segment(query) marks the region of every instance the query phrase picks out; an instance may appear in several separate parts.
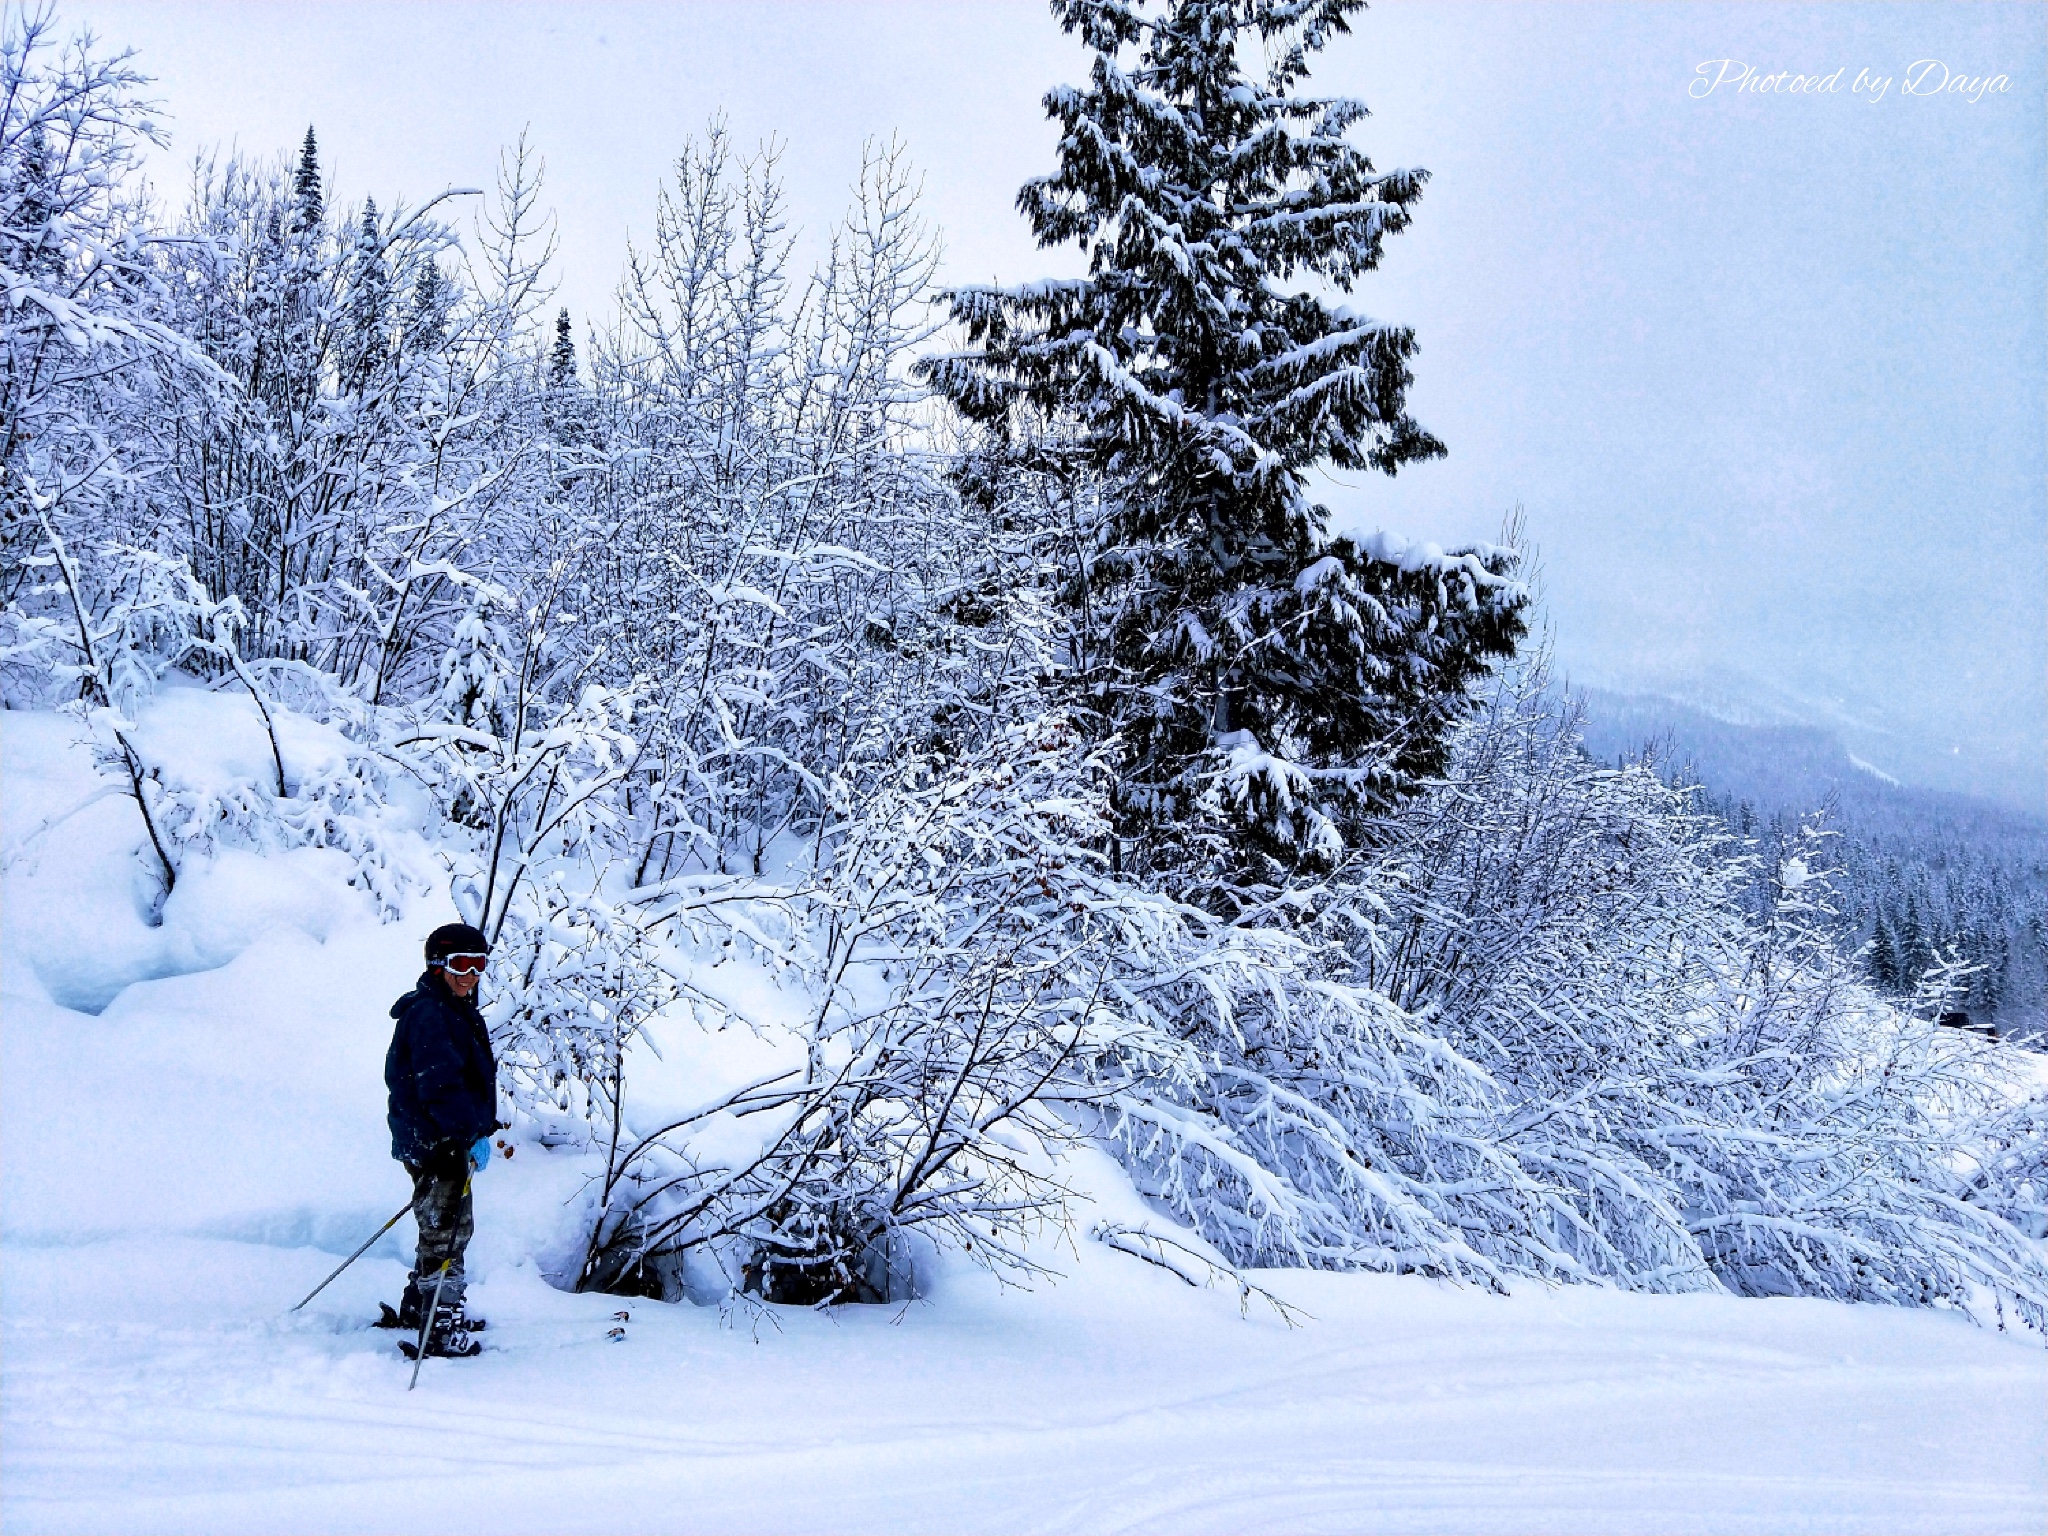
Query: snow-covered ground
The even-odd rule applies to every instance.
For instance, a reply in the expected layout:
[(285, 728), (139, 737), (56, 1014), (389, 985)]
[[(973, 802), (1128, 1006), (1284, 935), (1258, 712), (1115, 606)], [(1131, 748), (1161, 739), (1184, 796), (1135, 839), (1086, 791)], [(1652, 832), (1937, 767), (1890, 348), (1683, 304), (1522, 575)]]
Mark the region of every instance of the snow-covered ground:
[[(1194, 1530), (2035, 1532), (2048, 1525), (2048, 1352), (1942, 1312), (1526, 1287), (1501, 1298), (1419, 1279), (1275, 1272), (1257, 1278), (1308, 1316), (1295, 1327), (1086, 1240), (1048, 1231), (1039, 1255), (1061, 1278), (1021, 1292), (958, 1263), (939, 1266), (923, 1302), (822, 1314), (633, 1302), (624, 1342), (606, 1340), (617, 1298), (563, 1294), (542, 1278), (571, 1231), (587, 1160), (526, 1138), (479, 1179), (472, 1305), (492, 1319), (481, 1359), (428, 1364), (414, 1393), (390, 1335), (364, 1325), (402, 1283), (409, 1218), (303, 1312), (285, 1310), (407, 1198), (406, 1179), (388, 1157), (381, 1077), (389, 1001), (410, 984), (428, 915), (383, 926), (318, 853), (230, 857), (188, 881), (152, 928), (133, 806), (110, 797), (70, 817), (14, 859), (6, 877), (0, 1083), (0, 1523), (8, 1530)], [(83, 798), (93, 783), (63, 721), (0, 714), (6, 845)], [(266, 750), (225, 703), (172, 697), (157, 729), (195, 732), (218, 757)], [(1071, 1178), (1109, 1216), (1144, 1214), (1114, 1164), (1084, 1156)]]

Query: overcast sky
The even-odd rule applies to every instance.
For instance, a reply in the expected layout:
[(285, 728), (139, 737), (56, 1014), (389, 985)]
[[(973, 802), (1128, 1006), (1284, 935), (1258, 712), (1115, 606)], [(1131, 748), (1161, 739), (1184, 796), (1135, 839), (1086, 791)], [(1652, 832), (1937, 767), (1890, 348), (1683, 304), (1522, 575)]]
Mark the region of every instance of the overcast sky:
[[(1989, 790), (2041, 808), (2048, 757), (2048, 7), (2027, 5), (1535, 5), (1386, 0), (1326, 54), (1316, 87), (1363, 97), (1375, 114), (1354, 135), (1379, 164), (1432, 171), (1415, 223), (1353, 305), (1418, 329), (1416, 416), (1450, 446), (1447, 460), (1326, 489), (1344, 519), (1444, 542), (1494, 534), (1509, 508), (1524, 507), (1561, 659), (1576, 678), (1616, 685), (1759, 679), (1864, 721), (1856, 746), (1911, 779)], [(779, 134), (795, 218), (820, 235), (843, 206), (866, 137), (900, 135), (925, 176), (927, 210), (946, 235), (948, 279), (1017, 281), (1073, 268), (1069, 254), (1036, 252), (1011, 204), (1018, 182), (1050, 167), (1053, 136), (1037, 103), (1050, 85), (1083, 79), (1087, 58), (1034, 0), (713, 5), (126, 4), (89, 0), (63, 14), (138, 52), (164, 100), (177, 158), (218, 143), (266, 153), (293, 148), (312, 122), (339, 199), (419, 200), (449, 185), (488, 183), (498, 147), (530, 126), (560, 221), (560, 294), (581, 321), (602, 318), (629, 232), (645, 236), (657, 180), (684, 140), (722, 110), (741, 144)], [(1743, 94), (1732, 80), (1744, 64), (1758, 75), (1841, 73), (1831, 95)], [(1942, 77), (2007, 77), (2007, 90), (1933, 92)]]

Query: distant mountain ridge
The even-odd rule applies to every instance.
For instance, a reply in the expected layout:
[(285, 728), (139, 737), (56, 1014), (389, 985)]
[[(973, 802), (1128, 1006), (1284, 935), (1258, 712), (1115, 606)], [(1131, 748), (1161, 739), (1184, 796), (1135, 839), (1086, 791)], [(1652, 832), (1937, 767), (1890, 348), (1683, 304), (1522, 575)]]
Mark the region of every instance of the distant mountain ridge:
[(1800, 720), (1769, 704), (1744, 710), (1713, 710), (1663, 695), (1623, 693), (1599, 688), (1573, 688), (1569, 691), (1583, 702), (1586, 751), (1604, 761), (1639, 757), (1649, 747), (1669, 769), (1689, 768), (1712, 793), (1749, 801), (1760, 813), (1806, 814), (1835, 797), (1845, 814), (1882, 813), (1916, 822), (1928, 819), (2010, 822), (2013, 830), (2048, 834), (2048, 819), (1999, 799), (1912, 783), (1849, 748), (1837, 729)]
[(1703, 745), (1713, 736), (1711, 726), (1817, 732), (1829, 739), (1846, 769), (1859, 769), (1901, 787), (1916, 787), (1993, 802), (2039, 821), (2048, 820), (2048, 753), (2036, 754), (2037, 761), (1955, 724), (1904, 719), (1881, 698), (1821, 694), (1802, 690), (1729, 666), (1666, 671), (1573, 670), (1570, 690), (1597, 703), (1600, 728), (1635, 728), (1648, 720), (1662, 720)]

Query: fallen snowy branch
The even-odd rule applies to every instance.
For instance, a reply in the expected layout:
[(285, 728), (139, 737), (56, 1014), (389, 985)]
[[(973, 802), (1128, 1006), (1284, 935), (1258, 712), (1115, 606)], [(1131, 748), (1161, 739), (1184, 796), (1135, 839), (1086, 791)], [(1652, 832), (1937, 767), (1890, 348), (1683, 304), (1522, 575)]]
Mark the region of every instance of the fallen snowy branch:
[(1089, 1236), (1111, 1248), (1165, 1270), (1194, 1288), (1207, 1288), (1225, 1280), (1238, 1291), (1241, 1314), (1246, 1312), (1254, 1295), (1269, 1304), (1290, 1328), (1314, 1318), (1245, 1278), (1237, 1269), (1170, 1237), (1153, 1232), (1150, 1228), (1101, 1220), (1090, 1229)]

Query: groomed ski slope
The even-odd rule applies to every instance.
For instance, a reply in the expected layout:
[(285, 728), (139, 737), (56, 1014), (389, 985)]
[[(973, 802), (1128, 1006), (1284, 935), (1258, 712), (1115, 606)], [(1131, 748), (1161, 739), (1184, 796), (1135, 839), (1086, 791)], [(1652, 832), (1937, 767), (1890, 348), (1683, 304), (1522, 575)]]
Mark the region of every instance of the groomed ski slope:
[[(382, 1125), (385, 1008), (415, 975), (418, 937), (439, 912), (380, 926), (319, 853), (232, 857), (184, 883), (159, 928), (144, 925), (133, 806), (112, 797), (70, 817), (7, 871), (0, 1077), (0, 1527), (28, 1531), (817, 1531), (2036, 1532), (2048, 1525), (2048, 1351), (1934, 1311), (1524, 1287), (1504, 1299), (1414, 1278), (1269, 1272), (1258, 1279), (1309, 1316), (1296, 1328), (1222, 1290), (1199, 1291), (1084, 1237), (1047, 1232), (1039, 1254), (1058, 1282), (1007, 1290), (963, 1262), (939, 1267), (926, 1300), (899, 1307), (765, 1313), (562, 1294), (540, 1276), (560, 1255), (589, 1162), (527, 1138), (478, 1180), (472, 1304), (492, 1320), (481, 1359), (429, 1362), (413, 1394), (392, 1337), (365, 1324), (402, 1283), (409, 1218), (300, 1315), (285, 1310), (407, 1198)], [(6, 842), (94, 787), (65, 721), (0, 713)], [(158, 750), (256, 751), (226, 701), (170, 697)], [(1158, 1225), (1105, 1157), (1071, 1165), (1095, 1212)], [(675, 1033), (663, 1071), (688, 1073), (694, 1043)], [(632, 1310), (623, 1343), (604, 1337), (619, 1306)]]

